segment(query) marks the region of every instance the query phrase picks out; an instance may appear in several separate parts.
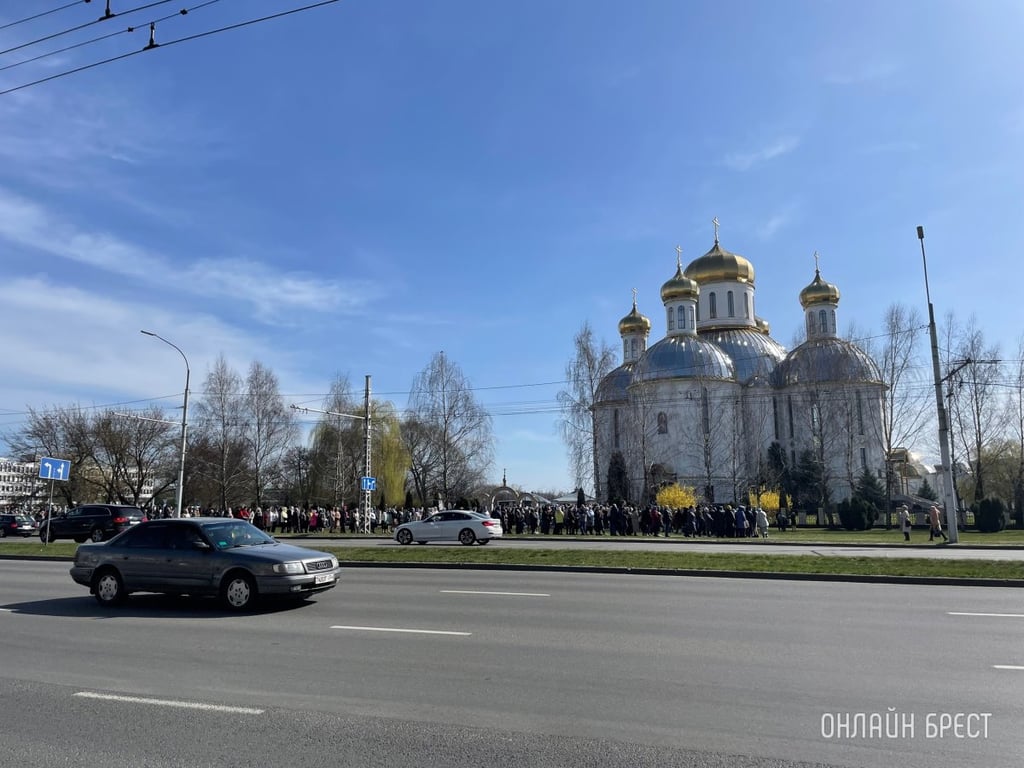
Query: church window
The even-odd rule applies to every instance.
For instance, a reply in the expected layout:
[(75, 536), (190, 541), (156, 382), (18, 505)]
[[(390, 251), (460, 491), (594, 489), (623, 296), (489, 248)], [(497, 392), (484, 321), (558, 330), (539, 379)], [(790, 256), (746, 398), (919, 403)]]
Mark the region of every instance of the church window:
[(619, 409), (615, 409), (613, 413), (613, 447), (619, 450), (620, 444)]
[(744, 306), (745, 318), (749, 319), (751, 315), (750, 304), (750, 296), (748, 293), (744, 293)]
[(774, 440), (779, 440), (781, 430), (780, 427), (780, 415), (777, 397), (772, 397), (773, 418)]
[(806, 318), (807, 332), (809, 338), (815, 337), (815, 326), (814, 317), (813, 313), (808, 313)]
[(635, 338), (631, 340), (631, 359), (635, 359), (638, 353), (637, 346), (637, 341)]
[(734, 295), (732, 291), (727, 291), (727, 305), (728, 317), (735, 317)]
[(823, 309), (819, 311), (819, 327), (822, 333), (827, 332), (829, 325), (827, 318), (826, 310)]
[(667, 326), (669, 331), (674, 330), (674, 315), (673, 311), (670, 306), (667, 310)]
[(692, 306), (687, 308), (687, 313), (689, 317), (689, 327), (695, 328), (695, 320), (694, 315), (695, 311)]
[(787, 398), (787, 403), (789, 427), (789, 438), (794, 438), (794, 420), (792, 396), (790, 394)]
[(867, 470), (867, 459), (866, 448), (862, 447), (860, 450), (861, 468)]
[(858, 427), (858, 434), (863, 435), (864, 433), (864, 428), (863, 407), (862, 394), (859, 390), (856, 394), (856, 404)]
[(686, 328), (684, 308), (683, 304), (677, 307), (677, 322), (678, 328), (682, 330)]
[(623, 341), (623, 356), (624, 360), (629, 360), (629, 341), (625, 339)]
[(709, 294), (709, 319), (713, 319), (717, 318), (717, 294), (713, 292)]
[(657, 414), (657, 430), (658, 434), (668, 435), (668, 428), (667, 415), (664, 411)]
[(836, 322), (835, 311), (831, 309), (830, 314), (830, 328), (833, 333), (836, 333)]

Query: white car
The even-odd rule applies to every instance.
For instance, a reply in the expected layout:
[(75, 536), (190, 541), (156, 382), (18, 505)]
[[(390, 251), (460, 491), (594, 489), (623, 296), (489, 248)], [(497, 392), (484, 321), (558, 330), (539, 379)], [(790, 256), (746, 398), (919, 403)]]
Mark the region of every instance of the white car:
[(491, 518), (479, 513), (463, 510), (446, 510), (434, 514), (420, 521), (414, 521), (402, 524), (395, 530), (395, 538), (400, 544), (407, 545), (414, 541), (420, 544), (424, 544), (429, 541), (457, 541), (464, 545), (471, 545), (476, 542), (485, 545), (493, 538), (498, 538), (504, 535), (500, 520)]

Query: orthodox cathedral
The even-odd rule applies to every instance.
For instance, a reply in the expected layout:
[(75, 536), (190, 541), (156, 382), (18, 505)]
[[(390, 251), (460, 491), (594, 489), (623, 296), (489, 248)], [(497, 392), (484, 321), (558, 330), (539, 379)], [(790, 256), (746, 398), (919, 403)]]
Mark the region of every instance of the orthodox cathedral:
[(805, 317), (806, 341), (790, 352), (771, 337), (768, 323), (756, 314), (755, 271), (751, 261), (720, 246), (716, 218), (714, 244), (709, 251), (683, 268), (678, 246), (676, 272), (660, 289), (666, 335), (648, 346), (652, 321), (638, 311), (635, 290), (632, 309), (617, 325), (622, 341), (622, 364), (600, 382), (594, 404), (596, 433), (597, 497), (606, 499), (610, 469), (624, 466), (630, 500), (643, 501), (664, 483), (678, 482), (710, 501), (746, 503), (747, 493), (768, 466), (769, 449), (793, 468), (809, 450), (818, 464), (830, 503), (849, 498), (865, 468), (877, 475), (885, 468), (882, 433), (884, 384), (875, 362), (854, 344), (836, 336), (839, 289), (822, 278), (816, 262), (814, 278), (798, 295)]

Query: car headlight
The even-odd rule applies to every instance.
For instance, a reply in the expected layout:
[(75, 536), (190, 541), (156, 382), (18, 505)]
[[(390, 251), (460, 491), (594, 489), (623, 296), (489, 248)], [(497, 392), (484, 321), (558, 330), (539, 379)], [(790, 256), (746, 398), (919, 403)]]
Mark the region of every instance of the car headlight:
[(297, 561), (293, 562), (289, 562), (274, 564), (273, 569), (274, 572), (280, 574), (300, 574), (304, 572), (304, 567), (301, 561)]
[(339, 562), (337, 558), (333, 556), (331, 556), (332, 568), (334, 568), (335, 569), (339, 567)]

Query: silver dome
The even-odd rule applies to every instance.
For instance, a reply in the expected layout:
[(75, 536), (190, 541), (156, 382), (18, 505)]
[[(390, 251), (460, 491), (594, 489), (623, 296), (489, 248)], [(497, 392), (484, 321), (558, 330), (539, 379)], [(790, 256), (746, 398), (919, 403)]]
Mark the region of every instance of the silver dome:
[(765, 378), (771, 376), (777, 366), (786, 356), (786, 349), (769, 336), (748, 328), (739, 328), (727, 329), (723, 328), (710, 330), (699, 334), (701, 339), (713, 343), (724, 351), (732, 361), (735, 370), (736, 378), (739, 382), (745, 384), (757, 377)]
[(850, 342), (836, 338), (808, 340), (789, 354), (777, 367), (773, 376), (775, 385), (780, 387), (832, 382), (846, 383), (851, 382), (862, 382), (881, 383), (881, 375), (875, 362), (862, 350)]
[(632, 380), (635, 363), (631, 362), (622, 365), (612, 371), (601, 380), (596, 391), (595, 404), (623, 401), (628, 400), (627, 389)]
[(728, 380), (735, 380), (734, 367), (727, 354), (715, 345), (694, 336), (676, 336), (662, 339), (648, 349), (635, 365), (634, 378), (637, 382), (681, 378), (690, 378)]

